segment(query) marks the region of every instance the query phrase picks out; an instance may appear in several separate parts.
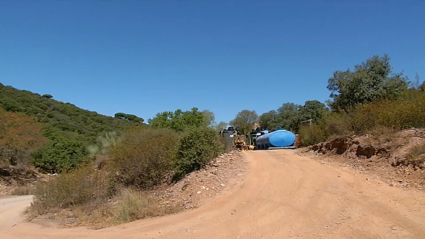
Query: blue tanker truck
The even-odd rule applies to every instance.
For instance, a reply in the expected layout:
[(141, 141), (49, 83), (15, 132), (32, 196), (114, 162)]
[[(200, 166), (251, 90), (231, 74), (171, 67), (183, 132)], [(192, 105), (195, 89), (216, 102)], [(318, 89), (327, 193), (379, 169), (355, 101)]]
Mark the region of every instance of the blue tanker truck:
[(285, 130), (278, 130), (268, 133), (268, 132), (258, 136), (255, 140), (255, 148), (260, 150), (265, 149), (290, 149), (295, 148), (296, 135), (293, 133), (289, 131)]

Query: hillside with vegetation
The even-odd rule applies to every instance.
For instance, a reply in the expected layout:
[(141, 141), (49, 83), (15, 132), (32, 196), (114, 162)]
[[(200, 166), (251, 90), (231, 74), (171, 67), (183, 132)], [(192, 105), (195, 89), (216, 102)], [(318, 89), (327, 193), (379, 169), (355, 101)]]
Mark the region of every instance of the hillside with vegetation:
[(142, 125), (143, 119), (127, 114), (117, 113), (115, 117), (106, 116), (90, 111), (81, 109), (70, 103), (65, 103), (54, 100), (52, 95), (48, 94), (42, 95), (28, 91), (15, 89), (11, 86), (5, 86), (0, 83), (0, 129), (1, 133), (0, 144), (0, 160), (3, 165), (15, 165), (26, 166), (33, 165), (43, 172), (53, 173), (71, 170), (80, 164), (90, 153), (88, 149), (93, 148), (99, 143), (99, 137), (104, 137), (112, 132), (116, 134), (129, 127)]
[[(187, 174), (202, 168), (224, 151), (223, 144), (215, 128), (219, 125), (214, 124), (214, 114), (207, 110), (201, 111), (196, 108), (187, 111), (161, 112), (149, 120), (149, 125), (144, 124), (144, 119), (135, 115), (119, 112), (112, 117), (81, 109), (71, 104), (57, 101), (49, 94), (42, 95), (0, 84), (0, 185), (5, 183), (9, 185), (15, 181), (15, 194), (34, 194), (36, 198), (29, 214), (33, 217), (69, 209), (79, 215), (79, 220), (95, 223), (97, 219), (92, 216), (94, 209), (107, 214), (108, 219), (116, 223), (151, 216), (158, 215), (157, 204), (159, 199), (149, 193), (152, 189), (178, 181)], [(43, 173), (52, 173), (58, 176), (43, 176), (32, 188), (32, 183), (28, 186), (25, 182), (36, 180), (34, 169)], [(121, 207), (104, 207), (111, 198), (116, 202), (120, 202)], [(151, 206), (141, 205), (139, 200), (145, 200)], [(163, 212), (172, 211), (180, 205), (171, 205), (170, 209)]]

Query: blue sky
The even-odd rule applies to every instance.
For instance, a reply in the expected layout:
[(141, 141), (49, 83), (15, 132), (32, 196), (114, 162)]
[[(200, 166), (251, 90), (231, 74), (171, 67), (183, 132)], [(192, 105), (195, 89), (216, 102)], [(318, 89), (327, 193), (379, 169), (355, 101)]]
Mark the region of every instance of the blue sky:
[(416, 74), (425, 79), (425, 1), (419, 0), (339, 0), (283, 1), (179, 0), (169, 1), (67, 0), (43, 1), (26, 0), (0, 0), (0, 83), (42, 94), (50, 93), (58, 100), (72, 103), (82, 108), (112, 116), (118, 112), (134, 114), (147, 119), (162, 111), (187, 110), (196, 107), (213, 111), (217, 121), (231, 121), (239, 111), (246, 109), (255, 110), (260, 114), (277, 108), (287, 102), (302, 104), (308, 100), (318, 100), (323, 102), (328, 99), (327, 81), (334, 71), (349, 69), (375, 55), (389, 54), (395, 72), (402, 72), (413, 80)]

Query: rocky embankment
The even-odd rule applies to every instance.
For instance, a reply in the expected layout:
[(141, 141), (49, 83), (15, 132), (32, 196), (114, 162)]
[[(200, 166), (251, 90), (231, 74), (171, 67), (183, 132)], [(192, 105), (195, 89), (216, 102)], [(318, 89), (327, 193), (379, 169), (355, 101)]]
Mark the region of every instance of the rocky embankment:
[(376, 134), (375, 135), (369, 134), (361, 136), (347, 136), (339, 137), (309, 147), (307, 151), (316, 153), (323, 160), (327, 159), (333, 161), (337, 161), (347, 165), (353, 166), (360, 171), (376, 174), (392, 185), (396, 186), (425, 188), (425, 129), (410, 129), (397, 132), (391, 132)]
[(242, 153), (238, 151), (235, 151), (221, 155), (205, 167), (189, 174), (172, 186), (168, 186), (162, 189), (155, 190), (155, 194), (161, 198), (163, 202), (163, 206), (179, 205), (185, 209), (197, 208), (208, 200), (213, 198), (227, 187), (242, 182), (247, 166), (247, 161), (243, 157)]

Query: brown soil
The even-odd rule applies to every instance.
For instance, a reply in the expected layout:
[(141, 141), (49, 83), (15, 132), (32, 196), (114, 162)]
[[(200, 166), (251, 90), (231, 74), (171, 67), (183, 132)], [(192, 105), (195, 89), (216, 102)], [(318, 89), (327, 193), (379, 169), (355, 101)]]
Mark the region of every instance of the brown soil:
[[(14, 221), (13, 225), (0, 223), (1, 239), (28, 238), (175, 238), (295, 238), (425, 238), (425, 192), (392, 187), (375, 178), (369, 178), (348, 168), (319, 162), (299, 155), (290, 150), (277, 150), (275, 151), (251, 151), (243, 153), (249, 165), (244, 177), (237, 176), (226, 185), (220, 194), (196, 209), (188, 210), (177, 214), (143, 220), (100, 230), (92, 230), (84, 228), (69, 228), (57, 229), (24, 222), (20, 213), (24, 204), (28, 205), (31, 199), (26, 199), (21, 202), (16, 200), (0, 199), (0, 211), (7, 210), (7, 218)], [(3, 213), (0, 213), (0, 221), (4, 220)]]
[[(363, 174), (367, 174), (373, 177), (378, 177), (392, 186), (403, 187), (413, 187), (421, 190), (425, 190), (425, 164), (423, 160), (411, 160), (410, 156), (412, 148), (422, 145), (425, 146), (425, 129), (411, 129), (398, 132), (391, 132), (374, 135), (352, 136), (339, 137), (326, 142), (311, 146), (312, 147), (296, 150), (299, 154), (311, 157), (321, 161), (350, 167)], [(419, 158), (425, 158), (425, 155), (420, 155)]]
[(14, 189), (21, 186), (25, 186), (32, 187), (36, 182), (45, 177), (41, 174), (40, 174), (33, 170), (21, 167), (11, 166), (7, 167), (0, 168), (0, 196), (10, 195)]
[(177, 205), (185, 209), (191, 209), (196, 208), (213, 198), (226, 188), (229, 181), (234, 179), (236, 183), (242, 180), (247, 166), (247, 161), (242, 157), (242, 153), (238, 151), (234, 151), (220, 156), (201, 170), (193, 172), (189, 174), (172, 186), (165, 185), (155, 190), (154, 194), (163, 200), (163, 206), (172, 205)]

